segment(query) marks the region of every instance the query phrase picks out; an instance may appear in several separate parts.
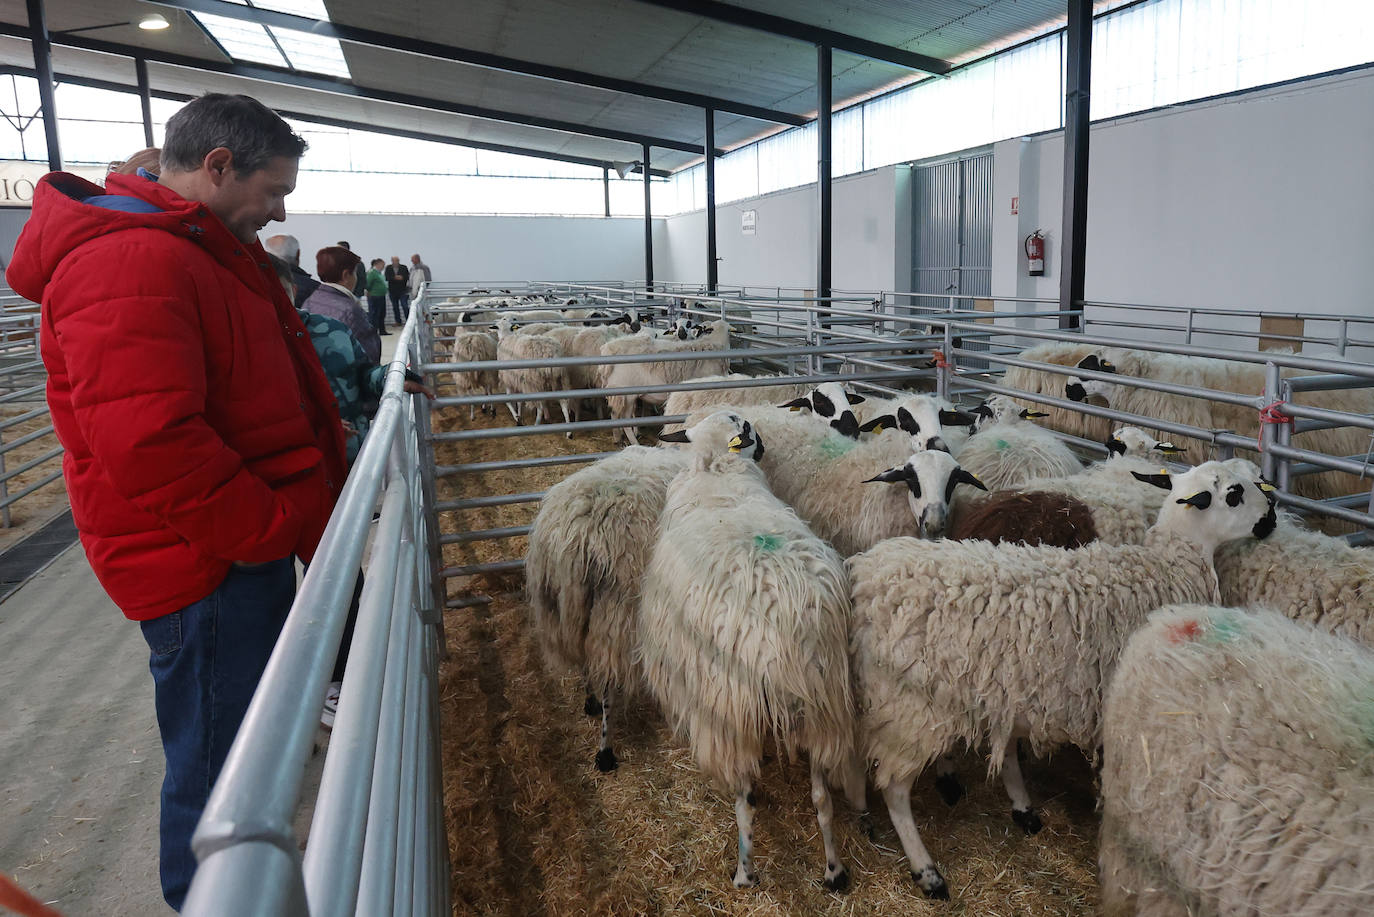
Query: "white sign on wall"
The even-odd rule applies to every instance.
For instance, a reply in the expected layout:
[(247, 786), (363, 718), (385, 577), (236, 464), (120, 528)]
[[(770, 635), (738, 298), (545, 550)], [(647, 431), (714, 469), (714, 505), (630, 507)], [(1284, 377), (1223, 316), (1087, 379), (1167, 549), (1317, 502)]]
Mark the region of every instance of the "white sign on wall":
[(756, 227), (757, 215), (756, 210), (750, 210), (742, 211), (741, 218), (742, 235), (752, 235), (756, 234)]
[[(0, 207), (31, 207), (35, 187), (40, 179), (50, 171), (44, 162), (14, 160), (0, 160)], [(69, 168), (68, 171), (94, 182), (102, 182), (107, 171), (103, 168)]]

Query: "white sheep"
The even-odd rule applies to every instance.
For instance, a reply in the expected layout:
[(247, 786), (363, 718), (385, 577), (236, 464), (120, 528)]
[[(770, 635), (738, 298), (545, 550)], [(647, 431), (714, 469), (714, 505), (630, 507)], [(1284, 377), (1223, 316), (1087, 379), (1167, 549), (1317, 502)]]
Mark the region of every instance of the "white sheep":
[(1104, 912), (1111, 917), (1213, 915), (1353, 915), (1374, 913), (1374, 656), (1366, 647), (1265, 611), (1185, 605), (1160, 609), (1130, 640), (1119, 661), (1104, 703), (1101, 848), (1099, 856)]
[[(780, 381), (775, 385), (670, 392), (664, 404), (663, 411), (666, 416), (687, 415), (705, 416), (716, 409), (759, 404), (774, 404), (800, 397), (811, 391), (812, 387), (808, 384)], [(775, 377), (767, 376), (756, 376), (740, 373), (731, 373), (684, 380), (684, 383), (756, 380)], [(664, 432), (675, 432), (685, 427), (681, 423), (665, 425)]]
[[(499, 360), (548, 360), (564, 356), (562, 345), (554, 338), (542, 335), (522, 334), (512, 330), (515, 323), (508, 315), (502, 317), (497, 325), (498, 335), (497, 354)], [(539, 367), (499, 371), (500, 384), (507, 394), (526, 394), (569, 390), (566, 369), (554, 366)], [(517, 425), (521, 424), (525, 402), (510, 401), (507, 405)], [(545, 401), (534, 401), (534, 424), (541, 423), (545, 415)], [(572, 417), (572, 407), (569, 399), (558, 399), (566, 422)]]
[(866, 398), (849, 391), (839, 382), (826, 382), (818, 385), (805, 394), (795, 398), (781, 406), (793, 411), (810, 411), (814, 417), (841, 434), (854, 439), (859, 439), (860, 424), (851, 406), (864, 403)]
[[(459, 363), (469, 363), (483, 361), (495, 361), (497, 357), (497, 341), (494, 335), (486, 332), (458, 331), (452, 343), (452, 359)], [(456, 395), (474, 395), (479, 393), (491, 396), (501, 384), (497, 370), (482, 370), (478, 371), (459, 371), (452, 373)], [(484, 403), (482, 407), (482, 412), (495, 414), (495, 409)], [(469, 421), (475, 417), (475, 404), (469, 404)]]
[(1223, 604), (1271, 608), (1289, 617), (1374, 647), (1374, 548), (1351, 546), (1343, 539), (1307, 529), (1287, 514), (1281, 514), (1274, 536), (1258, 544), (1240, 543), (1223, 548), (1215, 559)]
[[(613, 388), (674, 384), (705, 375), (722, 374), (728, 371), (728, 361), (703, 355), (701, 359), (610, 364), (605, 374), (602, 387)], [(610, 341), (602, 347), (602, 353), (606, 356), (724, 350), (729, 347), (729, 326), (724, 320), (710, 322), (711, 332), (695, 340), (683, 341), (653, 337), (648, 331)], [(641, 401), (661, 406), (666, 400), (668, 392), (633, 395), (610, 395), (607, 400), (612, 418), (625, 419), (635, 416), (637, 404)], [(638, 441), (631, 426), (619, 429), (619, 435), (633, 443)]]
[(636, 618), (641, 582), (656, 535), (668, 485), (688, 465), (688, 454), (679, 450), (630, 446), (571, 475), (547, 490), (531, 529), (525, 561), (526, 592), (534, 630), (545, 658), (552, 667), (584, 674), (590, 692), (585, 710), (594, 716), (600, 696), (601, 742), (594, 763), (604, 773), (618, 766), (611, 744), (611, 710), (633, 693), (639, 679), (632, 658), (637, 641)]
[(982, 414), (984, 423), (954, 452), (961, 466), (976, 476), (993, 491), (1018, 487), (1035, 478), (1071, 475), (1083, 470), (1083, 464), (1062, 439), (1022, 417), (1034, 416), (1035, 412), (1021, 408), (1009, 399), (997, 396), (982, 405), (986, 412)]
[[(812, 793), (826, 856), (825, 888), (844, 889), (849, 881), (833, 835), (833, 811), (826, 777), (845, 778), (851, 801), (862, 798), (862, 778), (854, 757), (854, 723), (847, 648), (848, 588), (842, 559), (771, 493), (753, 458), (763, 438), (745, 419), (719, 411), (693, 427), (667, 437), (694, 444), (693, 464), (670, 483), (657, 539), (643, 582), (639, 632), (644, 677), (676, 732), (687, 739), (698, 768), (735, 797), (739, 844), (734, 883), (739, 888), (758, 884), (752, 862), (753, 783), (757, 778), (769, 736), (790, 755), (803, 748), (810, 756)], [(716, 453), (701, 441), (720, 429), (733, 433), (728, 452)]]
[(1265, 537), (1275, 525), (1272, 492), (1249, 461), (1206, 463), (1172, 479), (1170, 496), (1144, 545), (1109, 546), (1098, 542), (1076, 550), (969, 541), (924, 541), (907, 537), (888, 540), (848, 561), (854, 598), (851, 648), (859, 703), (861, 750), (874, 765), (874, 783), (882, 790), (916, 882), (929, 897), (948, 897), (947, 885), (921, 841), (910, 809), (910, 787), (921, 770), (959, 746), (990, 747), (989, 773), (1000, 771), (1012, 803), (1013, 821), (1032, 834), (1041, 822), (1031, 807), (1016, 758), (1016, 738), (1025, 737), (1038, 755), (1061, 743), (1072, 743), (1092, 755), (1100, 743), (1100, 698), (1115, 661), (1130, 632), (1154, 609), (1168, 603), (1212, 601), (1217, 587), (1211, 559), (1218, 545), (1243, 536)]
[(876, 433), (895, 427), (914, 439), (917, 448), (945, 450), (957, 455), (970, 434), (977, 420), (973, 415), (958, 409), (948, 400), (933, 394), (915, 394), (889, 399), (870, 399), (860, 407), (863, 418), (859, 430), (864, 433)]

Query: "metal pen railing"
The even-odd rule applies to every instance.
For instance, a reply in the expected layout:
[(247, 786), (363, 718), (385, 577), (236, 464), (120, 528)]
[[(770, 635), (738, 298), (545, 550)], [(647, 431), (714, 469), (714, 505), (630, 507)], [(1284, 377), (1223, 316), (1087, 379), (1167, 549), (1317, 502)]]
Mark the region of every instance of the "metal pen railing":
[[(402, 331), (376, 416), (334, 511), (192, 840), (199, 863), (183, 912), (194, 915), (261, 915), (448, 914), (448, 845), (442, 818), (437, 683), (442, 630), (432, 575), (437, 549), (430, 511), (432, 488), (425, 474), (428, 410), (402, 391), (405, 364), (421, 364), (424, 352), (424, 290)], [(381, 514), (372, 546), (349, 661), (304, 856), (300, 853), (292, 826), (328, 680), (340, 642), (378, 496), (384, 491)]]
[[(14, 294), (0, 296), (0, 411), (6, 412), (0, 418), (0, 529), (13, 525), (12, 507), (62, 478), (61, 461), (64, 450), (56, 438), (50, 415), (45, 399), (46, 372), (39, 355), (40, 306)], [(18, 450), (33, 452), (29, 445), (49, 439), (38, 447), (44, 451), (25, 457), (16, 465), (10, 457)], [(16, 489), (12, 481), (37, 470), (39, 475)], [(28, 427), (15, 436), (8, 431)], [(7, 414), (17, 407), (19, 414)]]

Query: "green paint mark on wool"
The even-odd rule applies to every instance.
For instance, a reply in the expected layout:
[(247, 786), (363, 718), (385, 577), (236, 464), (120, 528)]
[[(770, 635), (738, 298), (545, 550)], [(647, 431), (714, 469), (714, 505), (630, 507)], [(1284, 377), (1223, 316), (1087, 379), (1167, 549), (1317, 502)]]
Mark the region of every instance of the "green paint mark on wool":
[(849, 452), (857, 445), (857, 441), (840, 435), (831, 434), (821, 441), (819, 448), (822, 453), (829, 458), (837, 458)]
[(1009, 444), (1006, 440), (1002, 439), (998, 439), (995, 441), (995, 445), (998, 450), (1004, 450), (1008, 448)]
[(1244, 623), (1238, 615), (1228, 610), (1217, 614), (1212, 617), (1205, 642), (1212, 645), (1229, 644), (1234, 642), (1244, 634), (1246, 629)]
[(759, 550), (763, 552), (771, 552), (779, 550), (785, 544), (785, 540), (781, 535), (767, 534), (759, 534), (754, 536), (754, 546)]

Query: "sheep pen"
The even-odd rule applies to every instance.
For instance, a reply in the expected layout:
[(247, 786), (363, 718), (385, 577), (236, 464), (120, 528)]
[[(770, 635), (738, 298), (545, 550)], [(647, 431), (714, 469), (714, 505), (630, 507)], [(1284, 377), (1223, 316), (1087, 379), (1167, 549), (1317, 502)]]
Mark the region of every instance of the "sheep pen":
[[(444, 611), (449, 656), (442, 664), (440, 689), (446, 817), (450, 843), (453, 913), (493, 915), (667, 914), (728, 915), (989, 915), (1039, 917), (1095, 914), (1099, 903), (1095, 867), (1098, 830), (1091, 770), (1079, 753), (1067, 748), (1049, 759), (1027, 761), (1026, 778), (1034, 782), (1045, 830), (1028, 839), (1007, 820), (1001, 784), (985, 781), (986, 763), (976, 754), (957, 759), (958, 773), (970, 793), (952, 810), (938, 800), (932, 771), (913, 792), (919, 829), (941, 836), (942, 860), (961, 877), (949, 902), (927, 902), (893, 863), (901, 855), (895, 832), (877, 806), (875, 841), (862, 835), (847, 806), (837, 805), (835, 834), (853, 882), (847, 895), (826, 893), (815, 874), (816, 826), (805, 759), (789, 764), (775, 754), (767, 759), (755, 791), (763, 798), (756, 817), (757, 864), (766, 881), (754, 890), (734, 890), (726, 865), (733, 855), (734, 815), (726, 800), (709, 788), (652, 704), (626, 708), (617, 729), (618, 771), (600, 775), (590, 760), (601, 724), (582, 713), (584, 686), (580, 677), (552, 675), (545, 669), (523, 596), (523, 576), (515, 571), (449, 581), (449, 596), (490, 595), (492, 604)], [(614, 450), (610, 431), (593, 431), (568, 440), (550, 433), (435, 445), (439, 465)], [(585, 464), (492, 471), (440, 478), (438, 500), (543, 491)], [(529, 525), (538, 504), (516, 503), (442, 514), (439, 527), (443, 533)], [(523, 556), (525, 538), (445, 545), (443, 564), (475, 564)], [(507, 411), (469, 421), (467, 409), (450, 406), (432, 414), (436, 432), (509, 427)]]

